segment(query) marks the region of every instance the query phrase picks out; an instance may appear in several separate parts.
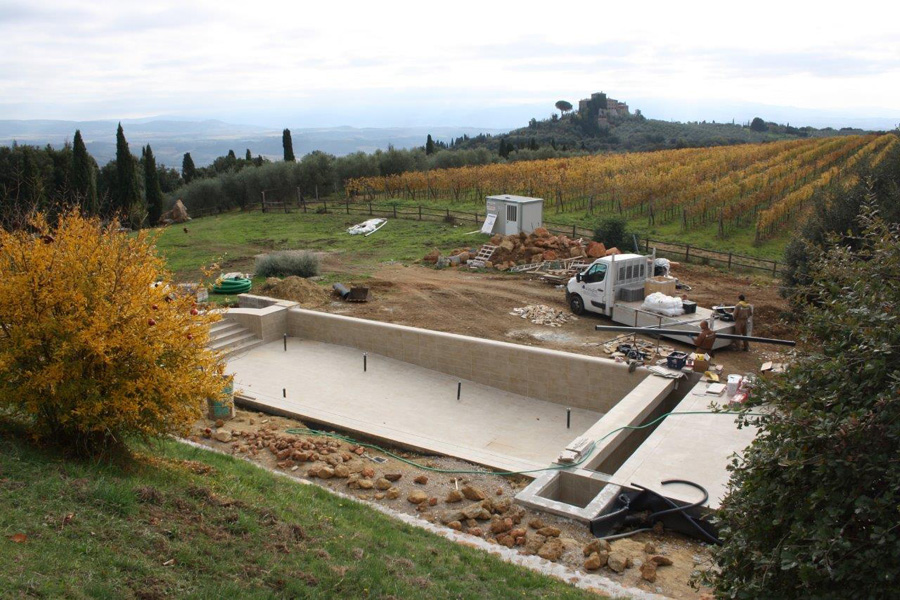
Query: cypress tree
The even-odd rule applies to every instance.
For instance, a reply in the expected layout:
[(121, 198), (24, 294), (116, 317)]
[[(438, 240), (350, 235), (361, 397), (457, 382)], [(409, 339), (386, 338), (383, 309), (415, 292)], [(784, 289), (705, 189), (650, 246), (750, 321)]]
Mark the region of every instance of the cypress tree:
[(182, 165), (182, 177), (186, 185), (190, 183), (197, 176), (195, 165), (189, 152), (184, 154)]
[(128, 220), (134, 225), (137, 217), (135, 210), (140, 200), (140, 192), (135, 165), (135, 161), (130, 151), (121, 123), (119, 123), (117, 131), (116, 170), (117, 184), (113, 194), (114, 208), (121, 213), (122, 218)]
[(435, 151), (435, 145), (431, 135), (428, 133), (425, 148), (426, 155), (432, 155)]
[(144, 172), (144, 183), (146, 199), (148, 210), (148, 218), (151, 226), (155, 226), (158, 224), (162, 211), (163, 200), (158, 171), (154, 155), (149, 143), (142, 152)]
[(84, 213), (92, 216), (98, 214), (99, 210), (95, 170), (93, 161), (86, 149), (80, 130), (76, 130), (73, 147), (72, 164), (73, 189)]
[(252, 161), (252, 157), (250, 149), (248, 149), (250, 148), (246, 149), (245, 158), (246, 161)]
[(295, 156), (293, 150), (291, 134), (289, 129), (284, 129), (283, 134), (284, 161), (289, 162), (295, 162)]

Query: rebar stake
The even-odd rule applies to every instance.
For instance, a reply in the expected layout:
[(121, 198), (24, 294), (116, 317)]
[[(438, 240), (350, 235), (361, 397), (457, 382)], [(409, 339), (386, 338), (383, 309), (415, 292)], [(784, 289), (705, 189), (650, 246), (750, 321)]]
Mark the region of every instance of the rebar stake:
[(461, 397), (461, 381), (458, 382), (457, 395), (457, 400), (459, 401)]
[(287, 349), (287, 334), (286, 332), (283, 336), (284, 350), (286, 353)]
[(365, 373), (367, 370), (367, 353), (364, 352), (363, 355), (363, 369)]
[(571, 419), (571, 408), (567, 408), (567, 429), (570, 429)]
[(286, 388), (283, 388), (283, 398), (286, 398)]

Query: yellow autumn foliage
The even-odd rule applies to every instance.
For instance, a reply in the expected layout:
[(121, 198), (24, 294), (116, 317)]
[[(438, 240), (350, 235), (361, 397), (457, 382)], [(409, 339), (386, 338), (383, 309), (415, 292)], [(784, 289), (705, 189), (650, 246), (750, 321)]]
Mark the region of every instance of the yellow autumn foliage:
[(39, 215), (27, 231), (0, 231), (0, 408), (27, 419), (37, 435), (48, 436), (81, 452), (95, 453), (124, 442), (131, 436), (150, 437), (183, 432), (200, 414), (206, 399), (222, 392), (221, 366), (215, 354), (207, 348), (209, 324), (219, 316), (195, 310), (192, 296), (177, 294), (149, 233), (121, 234), (117, 222), (105, 227), (98, 221), (72, 212), (62, 215), (54, 227)]

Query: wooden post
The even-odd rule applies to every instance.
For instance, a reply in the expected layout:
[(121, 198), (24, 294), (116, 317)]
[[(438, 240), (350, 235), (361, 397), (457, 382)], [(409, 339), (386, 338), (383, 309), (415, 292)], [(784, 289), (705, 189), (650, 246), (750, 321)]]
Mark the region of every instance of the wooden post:
[(318, 203), (319, 199), (318, 188), (316, 184), (315, 189), (316, 200)]
[(261, 204), (262, 212), (265, 213), (266, 211), (266, 207), (265, 190), (261, 192), (262, 197)]
[(777, 261), (773, 261), (773, 269), (772, 273), (773, 277), (777, 275), (777, 265), (778, 265)]
[(572, 236), (573, 240), (577, 235), (576, 230), (576, 225), (573, 225), (573, 227), (572, 232), (573, 230)]
[(731, 269), (732, 263), (732, 252), (729, 252), (728, 257), (728, 268)]
[(418, 220), (421, 221), (422, 219), (422, 207), (420, 204), (418, 207)]
[(346, 214), (350, 214), (349, 202), (349, 198), (346, 202)]
[(686, 244), (685, 255), (685, 262), (688, 262), (689, 256), (690, 244), (688, 244), (687, 246)]

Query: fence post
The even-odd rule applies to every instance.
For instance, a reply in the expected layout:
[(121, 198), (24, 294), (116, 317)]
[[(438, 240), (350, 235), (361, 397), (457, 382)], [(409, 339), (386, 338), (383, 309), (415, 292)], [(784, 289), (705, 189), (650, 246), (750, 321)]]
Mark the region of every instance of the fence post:
[(576, 230), (576, 225), (573, 225), (573, 232), (572, 236), (574, 239), (577, 235)]
[(446, 210), (446, 217), (449, 222), (450, 216), (450, 212), (448, 207)]
[(685, 250), (685, 262), (688, 262), (689, 258), (689, 256), (690, 244), (687, 244)]
[(266, 208), (265, 191), (261, 191), (261, 210), (264, 214), (266, 212)]
[(778, 265), (777, 261), (773, 261), (773, 272), (772, 270), (773, 277), (777, 275), (777, 265)]
[(396, 204), (394, 204), (392, 205), (393, 211), (393, 218), (397, 219), (397, 208)]
[(418, 207), (418, 220), (421, 221), (422, 219), (422, 207), (420, 204)]
[(729, 252), (728, 257), (728, 268), (731, 269), (732, 265), (732, 252)]
[(346, 214), (350, 215), (349, 202), (349, 198), (346, 202)]

